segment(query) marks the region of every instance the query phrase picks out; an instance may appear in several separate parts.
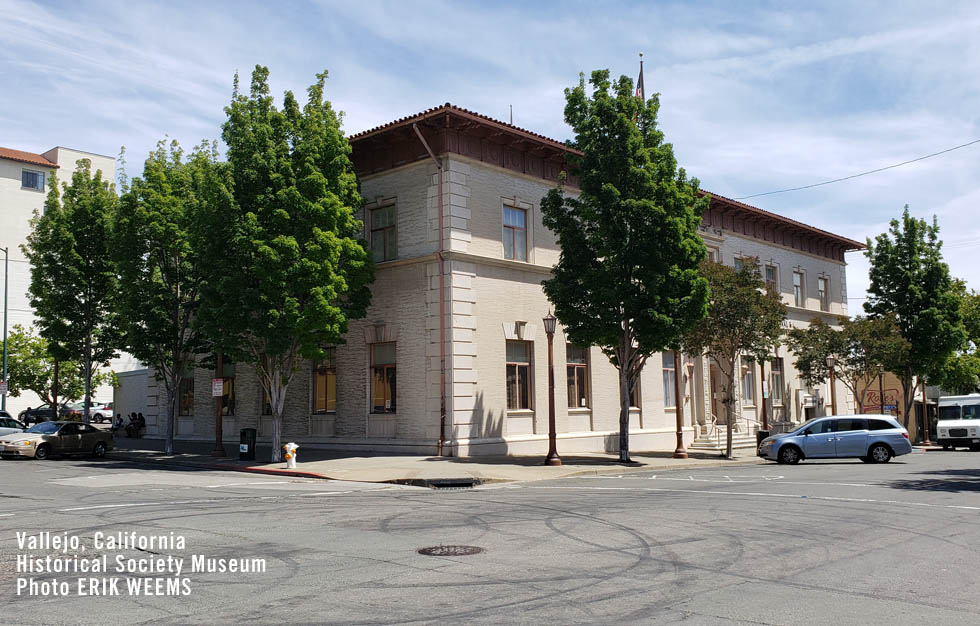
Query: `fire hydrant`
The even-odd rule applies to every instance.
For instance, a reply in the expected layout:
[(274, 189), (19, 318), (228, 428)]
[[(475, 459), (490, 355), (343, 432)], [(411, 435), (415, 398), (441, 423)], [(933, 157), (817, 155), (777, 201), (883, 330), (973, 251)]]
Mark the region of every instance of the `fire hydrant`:
[(298, 445), (291, 442), (284, 445), (283, 448), (285, 452), (285, 458), (287, 462), (287, 468), (292, 469), (296, 469), (296, 460)]

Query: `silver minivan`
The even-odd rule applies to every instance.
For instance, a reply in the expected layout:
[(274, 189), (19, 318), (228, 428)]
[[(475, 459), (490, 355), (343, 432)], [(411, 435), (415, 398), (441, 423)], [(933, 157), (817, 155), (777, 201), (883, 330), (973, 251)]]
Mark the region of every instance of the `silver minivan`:
[(870, 414), (826, 417), (809, 421), (794, 431), (768, 437), (761, 442), (758, 451), (758, 456), (781, 463), (795, 464), (806, 458), (857, 458), (864, 462), (885, 463), (895, 456), (911, 453), (912, 449), (907, 430), (891, 416)]

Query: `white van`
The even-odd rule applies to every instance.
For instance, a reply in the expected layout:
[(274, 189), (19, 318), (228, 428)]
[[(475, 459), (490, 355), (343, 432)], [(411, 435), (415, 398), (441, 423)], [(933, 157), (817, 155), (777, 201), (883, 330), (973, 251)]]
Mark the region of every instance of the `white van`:
[(938, 442), (945, 450), (959, 446), (968, 447), (972, 450), (980, 450), (980, 394), (970, 394), (972, 395), (940, 397), (938, 401), (938, 422), (937, 426)]

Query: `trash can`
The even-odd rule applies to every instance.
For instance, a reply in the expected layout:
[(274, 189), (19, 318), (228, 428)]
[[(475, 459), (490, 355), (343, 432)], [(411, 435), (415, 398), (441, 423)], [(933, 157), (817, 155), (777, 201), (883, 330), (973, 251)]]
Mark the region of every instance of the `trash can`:
[(771, 431), (767, 430), (763, 430), (759, 429), (761, 430), (757, 430), (756, 437), (757, 435), (757, 448), (760, 446), (762, 441), (766, 438), (770, 436)]
[(257, 430), (254, 428), (245, 428), (240, 430), (240, 445), (239, 456), (240, 460), (255, 460), (255, 450), (257, 435)]

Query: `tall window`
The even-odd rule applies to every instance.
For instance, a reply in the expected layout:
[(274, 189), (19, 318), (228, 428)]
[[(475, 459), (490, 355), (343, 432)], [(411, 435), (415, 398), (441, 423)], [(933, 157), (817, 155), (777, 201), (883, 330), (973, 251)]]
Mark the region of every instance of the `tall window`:
[(504, 206), (503, 223), (503, 236), (504, 258), (522, 261), (527, 261), (527, 229), (526, 222), (527, 214), (525, 210)]
[(754, 394), (755, 388), (755, 361), (746, 357), (742, 357), (741, 374), (741, 390), (742, 400), (744, 404), (751, 405), (755, 403), (755, 398)]
[(783, 389), (784, 383), (783, 358), (774, 358), (771, 363), (771, 390), (770, 394), (772, 399), (772, 403), (774, 406), (783, 404)]
[(313, 362), (313, 414), (323, 414), (336, 411), (336, 375), (335, 348), (328, 348), (325, 361)]
[(506, 345), (506, 374), (507, 410), (532, 409), (531, 388), (531, 359), (530, 342), (507, 340)]
[(734, 259), (734, 266), (736, 270), (737, 271), (741, 271), (744, 267), (744, 262), (742, 258), (739, 257)]
[(576, 346), (570, 343), (566, 347), (567, 376), (568, 408), (589, 408), (588, 367), (588, 349)]
[(372, 413), (396, 413), (396, 357), (395, 342), (373, 344), (371, 349), (372, 361)]
[(235, 363), (224, 363), (222, 368), (223, 380), (223, 394), (221, 398), (222, 415), (231, 416), (235, 415)]
[(640, 408), (641, 397), (640, 388), (640, 381), (641, 380), (637, 379), (632, 390), (630, 394), (630, 408)]
[(662, 360), (664, 391), (665, 407), (676, 407), (676, 398), (675, 389), (676, 372), (674, 366), (674, 351), (666, 351), (662, 353)]
[(377, 262), (397, 259), (397, 229), (395, 204), (380, 208), (372, 209), (370, 213), (371, 234), (370, 243), (374, 259)]
[(194, 409), (194, 376), (192, 370), (185, 374), (180, 383), (178, 394), (178, 416), (188, 416), (193, 415)]
[(829, 311), (829, 298), (828, 279), (824, 277), (818, 277), (817, 282), (818, 299), (820, 303), (820, 307), (822, 311)]
[(775, 294), (779, 293), (776, 267), (773, 265), (765, 265), (765, 279), (766, 287), (769, 293)]
[(803, 275), (802, 272), (794, 271), (793, 274), (793, 282), (794, 304), (797, 307), (805, 307), (805, 299)]
[(714, 263), (720, 263), (720, 252), (717, 248), (709, 247), (707, 249), (707, 261)]
[(22, 188), (43, 191), (45, 182), (45, 173), (24, 169), (26, 170), (22, 170)]

